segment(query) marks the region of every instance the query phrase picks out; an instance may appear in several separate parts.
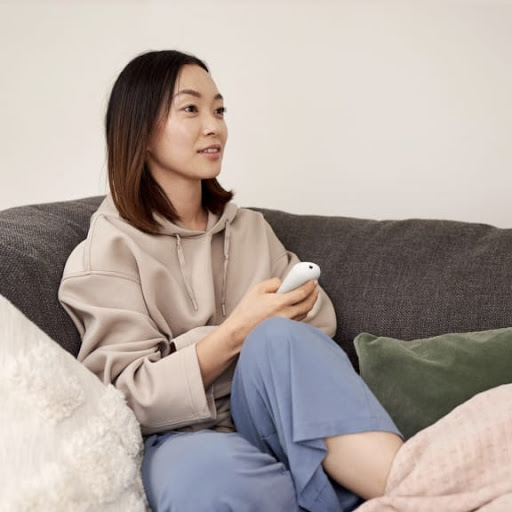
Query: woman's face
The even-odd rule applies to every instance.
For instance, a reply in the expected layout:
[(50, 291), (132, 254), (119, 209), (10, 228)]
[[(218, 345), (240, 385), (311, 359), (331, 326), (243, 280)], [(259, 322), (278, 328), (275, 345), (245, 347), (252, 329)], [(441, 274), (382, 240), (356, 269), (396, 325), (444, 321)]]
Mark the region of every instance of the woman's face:
[(174, 95), (168, 117), (160, 121), (151, 134), (147, 152), (147, 162), (154, 179), (161, 184), (177, 179), (195, 181), (215, 177), (219, 174), (225, 145), (227, 140), (227, 128), (225, 123), (223, 99), (210, 75), (198, 65), (185, 65), (181, 70), (176, 81)]

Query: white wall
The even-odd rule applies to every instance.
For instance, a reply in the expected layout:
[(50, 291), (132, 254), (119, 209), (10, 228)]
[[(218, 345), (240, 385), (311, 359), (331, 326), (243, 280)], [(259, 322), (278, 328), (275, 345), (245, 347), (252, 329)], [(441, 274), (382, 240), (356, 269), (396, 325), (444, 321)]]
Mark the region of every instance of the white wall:
[(0, 208), (100, 194), (106, 191), (103, 127), (104, 110), (111, 85), (123, 66), (134, 56), (149, 49), (175, 48), (194, 53), (206, 60), (226, 100), (230, 137), (221, 183), (235, 190), (238, 204), (277, 208), (295, 212), (375, 218), (433, 217), (484, 222), (512, 228), (512, 1), (419, 1), (269, 0), (107, 1), (4, 1), (0, 2), (0, 174)]

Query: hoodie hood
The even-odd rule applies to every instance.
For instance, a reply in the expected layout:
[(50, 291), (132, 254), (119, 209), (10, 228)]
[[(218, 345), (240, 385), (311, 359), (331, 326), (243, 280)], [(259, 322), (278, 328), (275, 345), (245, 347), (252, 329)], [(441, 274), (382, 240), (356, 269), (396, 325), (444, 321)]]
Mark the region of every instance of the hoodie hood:
[[(226, 300), (227, 278), (230, 257), (231, 229), (231, 223), (235, 218), (239, 209), (234, 203), (227, 203), (220, 216), (208, 211), (208, 218), (206, 230), (202, 231), (192, 230), (171, 222), (159, 214), (155, 213), (154, 217), (160, 225), (159, 234), (173, 237), (175, 241), (181, 276), (189, 298), (195, 311), (198, 311), (198, 304), (196, 299), (196, 295), (192, 286), (187, 269), (187, 264), (182, 246), (182, 239), (198, 239), (204, 237), (210, 239), (216, 234), (224, 231), (224, 248), (223, 253), (224, 257), (222, 287), (221, 296), (221, 307), (223, 316), (226, 317)], [(119, 219), (121, 218), (110, 194), (109, 194), (101, 205), (98, 210), (98, 214)]]
[(206, 230), (202, 231), (191, 230), (178, 224), (174, 224), (158, 214), (154, 215), (155, 220), (157, 220), (160, 225), (160, 234), (174, 236), (178, 236), (182, 238), (193, 238), (208, 235), (213, 235), (224, 230), (227, 224), (231, 223), (235, 217), (238, 209), (236, 205), (232, 203), (228, 203), (220, 216), (208, 211), (208, 218)]
[[(208, 219), (206, 231), (200, 231), (192, 230), (177, 224), (171, 222), (159, 214), (154, 213), (154, 218), (160, 224), (159, 234), (175, 236), (178, 235), (182, 238), (194, 238), (203, 236), (207, 234), (213, 235), (225, 229), (226, 223), (231, 223), (237, 214), (238, 208), (234, 203), (227, 203), (221, 215), (214, 214), (208, 210)], [(108, 194), (96, 213), (109, 217), (121, 218), (112, 198), (110, 194)]]

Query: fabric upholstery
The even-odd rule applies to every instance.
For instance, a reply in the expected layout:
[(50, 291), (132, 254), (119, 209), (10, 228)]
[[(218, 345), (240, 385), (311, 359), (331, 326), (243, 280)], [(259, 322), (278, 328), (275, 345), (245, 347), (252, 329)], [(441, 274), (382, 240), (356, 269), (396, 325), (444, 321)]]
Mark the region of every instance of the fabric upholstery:
[(284, 245), (298, 254), (301, 259), (318, 263), (322, 269), (321, 284), (333, 301), (337, 313), (338, 329), (335, 339), (348, 353), (353, 363), (359, 365), (352, 340), (361, 332), (410, 340), (454, 332), (478, 331), (512, 326), (512, 229), (501, 229), (489, 225), (441, 220), (419, 220), (379, 221), (350, 218), (291, 214), (277, 211), (266, 211), (266, 216)]
[(479, 393), (498, 386), (512, 383), (512, 328), (467, 333), (453, 333), (407, 342), (393, 338), (377, 337), (367, 333), (360, 334), (354, 341), (359, 359), (361, 376), (391, 416), (404, 436), (408, 438), (439, 420), (455, 408)]
[(64, 265), (71, 251), (87, 234), (90, 216), (100, 204), (102, 197), (18, 207), (0, 212), (0, 294), (7, 298), (31, 320), (70, 353), (77, 355), (80, 344), (80, 338), (69, 316), (59, 304), (57, 294)]

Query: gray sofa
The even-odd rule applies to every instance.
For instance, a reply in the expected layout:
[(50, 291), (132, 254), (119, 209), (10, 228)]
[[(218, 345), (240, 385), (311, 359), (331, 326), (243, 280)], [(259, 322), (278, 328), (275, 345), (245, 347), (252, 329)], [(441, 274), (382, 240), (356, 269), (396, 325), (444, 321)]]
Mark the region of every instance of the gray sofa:
[[(353, 342), (356, 335), (364, 331), (407, 340), (450, 332), (464, 332), (512, 326), (512, 229), (501, 229), (487, 225), (438, 220), (381, 221), (329, 216), (297, 215), (275, 210), (261, 210), (286, 247), (298, 254), (301, 259), (317, 262), (322, 269), (321, 283), (335, 304), (339, 327), (335, 339), (347, 352), (357, 369), (358, 361)], [(80, 341), (74, 325), (58, 303), (57, 292), (63, 267), (70, 252), (86, 235), (90, 216), (101, 202), (102, 196), (13, 208), (0, 212), (0, 292), (38, 326), (74, 356), (78, 353)]]

